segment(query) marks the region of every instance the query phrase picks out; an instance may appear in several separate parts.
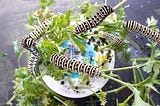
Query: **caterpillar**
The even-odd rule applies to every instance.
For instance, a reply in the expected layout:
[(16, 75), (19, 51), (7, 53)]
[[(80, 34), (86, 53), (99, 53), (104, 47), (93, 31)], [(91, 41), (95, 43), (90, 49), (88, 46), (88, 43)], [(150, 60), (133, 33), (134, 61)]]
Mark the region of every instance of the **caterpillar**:
[(98, 25), (103, 22), (104, 19), (109, 15), (115, 11), (109, 6), (105, 5), (101, 7), (100, 7), (97, 13), (92, 17), (87, 19), (88, 20), (80, 24), (76, 27), (75, 28), (74, 32), (76, 33), (74, 34), (79, 34), (83, 32), (87, 32), (85, 31), (90, 30)]
[(32, 46), (35, 46), (35, 40), (30, 37), (26, 37), (25, 39), (22, 39), (22, 43), (21, 44), (24, 48), (28, 49)]
[(39, 58), (40, 56), (39, 52), (38, 51), (35, 46), (33, 46), (27, 49), (35, 56)]
[(39, 26), (36, 26), (36, 29), (32, 32), (27, 35), (26, 38), (30, 37), (31, 38), (35, 40), (39, 39), (45, 31), (50, 29), (52, 21), (52, 18), (45, 20), (42, 24), (41, 22)]
[(22, 40), (21, 44), (24, 48), (29, 49), (30, 47), (35, 45), (35, 41), (41, 37), (43, 33), (47, 30), (49, 30), (50, 26), (51, 28), (52, 18), (45, 20), (42, 24), (41, 22), (39, 27), (38, 25), (34, 31), (30, 33), (22, 39)]
[(160, 42), (160, 34), (159, 33), (154, 31), (151, 29), (150, 29), (147, 27), (135, 21), (130, 20), (132, 21), (127, 21), (123, 23), (123, 27), (126, 29), (137, 33), (143, 35), (143, 36), (148, 38), (156, 42)]
[(37, 26), (35, 30), (27, 35), (26, 37), (22, 39), (21, 45), (25, 48), (31, 52), (31, 54), (28, 60), (28, 64), (27, 66), (30, 72), (30, 73), (35, 75), (35, 72), (34, 71), (38, 60), (40, 56), (35, 46), (35, 41), (41, 37), (43, 33), (51, 27), (52, 18), (51, 18), (47, 20), (45, 20), (42, 24), (41, 22), (40, 26)]
[(27, 62), (27, 67), (29, 70), (31, 74), (36, 75), (35, 70), (36, 65), (38, 60), (38, 57), (31, 53), (29, 58)]
[(107, 40), (108, 40), (117, 45), (121, 46), (123, 43), (122, 39), (119, 37), (112, 34), (106, 33), (103, 34), (103, 35), (106, 39)]
[(31, 39), (33, 38), (26, 37), (28, 38), (21, 40), (23, 41), (22, 46), (28, 50), (34, 55), (37, 57), (39, 57), (39, 54), (35, 46), (35, 40)]
[(91, 76), (92, 77), (96, 76), (100, 76), (101, 74), (100, 69), (99, 71), (98, 67), (83, 63), (79, 61), (77, 61), (73, 59), (71, 59), (62, 55), (60, 55), (56, 53), (55, 53), (51, 55), (50, 59), (50, 63), (51, 63), (61, 68), (67, 69), (72, 71), (81, 73), (85, 73)]

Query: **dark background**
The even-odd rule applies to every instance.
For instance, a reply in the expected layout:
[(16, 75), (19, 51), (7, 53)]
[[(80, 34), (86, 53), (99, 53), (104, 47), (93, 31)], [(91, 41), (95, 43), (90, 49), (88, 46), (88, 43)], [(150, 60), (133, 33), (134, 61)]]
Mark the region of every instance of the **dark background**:
[[(1, 0), (0, 3), (0, 54), (6, 51), (7, 55), (5, 58), (0, 57), (0, 106), (4, 106), (7, 100), (11, 97), (13, 88), (12, 87), (13, 85), (12, 80), (15, 78), (13, 77), (14, 69), (18, 66), (17, 61), (17, 56), (15, 55), (13, 50), (12, 41), (18, 38), (19, 37), (21, 37), (27, 33), (25, 30), (26, 18), (27, 14), (29, 14), (40, 8), (39, 5), (39, 0)], [(145, 25), (146, 18), (149, 17), (153, 16), (157, 19), (160, 20), (160, 0), (129, 0), (124, 4), (126, 5), (130, 5), (130, 7), (126, 9), (126, 13), (127, 15), (126, 20), (135, 20)], [(56, 4), (57, 5), (52, 6), (52, 11), (55, 12), (60, 12), (64, 13), (67, 9), (73, 9), (72, 3), (71, 1), (73, 0), (58, 0)], [(116, 104), (116, 99), (118, 98), (121, 103), (130, 92), (126, 89), (117, 94), (112, 94), (107, 97), (108, 102), (108, 106), (115, 106)], [(132, 75), (133, 74), (128, 71), (124, 71), (126, 72), (119, 72), (119, 74), (124, 81), (128, 81), (128, 82), (132, 81)], [(109, 81), (104, 88), (104, 90), (112, 89), (118, 87), (119, 85), (114, 82), (110, 81)], [(89, 98), (86, 98), (82, 99), (76, 99), (78, 105), (79, 104), (80, 106), (80, 104), (84, 106), (88, 104), (89, 100)], [(120, 67), (128, 65), (128, 63), (123, 63), (119, 57), (116, 61), (115, 67)], [(160, 105), (160, 96), (157, 94), (153, 93), (151, 94), (154, 99), (155, 103)], [(136, 41), (142, 48), (146, 47), (144, 45), (144, 39), (138, 39), (140, 40)], [(117, 4), (117, 0), (108, 0), (108, 4), (112, 6), (114, 6)], [(137, 56), (147, 55), (146, 51), (145, 54), (139, 54), (135, 49), (133, 55), (139, 57)], [(77, 6), (86, 0), (75, 0), (77, 4)], [(85, 1), (89, 1), (93, 4), (97, 1), (95, 0), (87, 0)], [(98, 2), (99, 4), (104, 3), (104, 0), (99, 0)], [(25, 60), (22, 60), (22, 65), (25, 65)], [(129, 35), (133, 40), (134, 36)], [(98, 102), (98, 99), (95, 99), (95, 102)], [(160, 21), (158, 25), (160, 29)]]

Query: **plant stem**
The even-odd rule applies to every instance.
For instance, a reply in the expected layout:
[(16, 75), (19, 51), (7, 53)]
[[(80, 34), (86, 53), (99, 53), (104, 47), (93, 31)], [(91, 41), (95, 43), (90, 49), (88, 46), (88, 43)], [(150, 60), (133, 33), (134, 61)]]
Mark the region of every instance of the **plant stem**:
[(134, 95), (134, 94), (133, 92), (130, 96), (129, 95), (127, 99), (124, 99), (126, 100), (122, 103), (119, 104), (125, 104), (123, 105), (127, 104), (127, 103)]
[(134, 58), (132, 59), (128, 60), (131, 62), (132, 62), (136, 60), (138, 62), (144, 62), (149, 60), (151, 58)]
[(154, 102), (151, 97), (149, 98), (152, 105), (153, 106), (155, 106)]
[(58, 100), (60, 102), (65, 106), (69, 106), (64, 102), (62, 102), (64, 101), (59, 98), (55, 96), (53, 97)]
[(151, 58), (152, 59), (154, 59), (155, 50), (157, 43), (152, 43), (152, 44), (151, 48), (152, 46)]
[(131, 39), (127, 37), (127, 40), (131, 42), (132, 45), (136, 48), (137, 48), (137, 49), (140, 53), (144, 53), (143, 52), (139, 46), (140, 45), (136, 45), (138, 44), (136, 43)]
[(122, 0), (120, 3), (113, 7), (113, 10), (115, 10), (127, 1), (128, 0)]
[(143, 66), (147, 64), (140, 64), (138, 65), (132, 66), (119, 68), (110, 69), (104, 70), (100, 70), (103, 72), (107, 72), (114, 71), (115, 72), (123, 70), (127, 70), (135, 68), (138, 68)]
[(107, 4), (107, 0), (105, 0), (105, 4)]
[(18, 57), (18, 66), (21, 67), (20, 62), (20, 60), (22, 56), (26, 51), (24, 48)]
[[(147, 97), (149, 101), (150, 100), (149, 97), (150, 99), (149, 95), (151, 90), (151, 88), (147, 88), (144, 99), (146, 102)], [(154, 76), (153, 74), (152, 80), (158, 79), (157, 78), (159, 74), (159, 70), (157, 71), (155, 71)]]
[(105, 49), (105, 48), (109, 48), (111, 46), (107, 45), (103, 47), (98, 49), (98, 51), (101, 51)]
[(117, 93), (125, 88), (126, 88), (126, 86), (122, 86), (116, 89), (105, 92), (108, 94), (111, 93)]
[(126, 86), (127, 87), (132, 91), (134, 90), (132, 89), (133, 87), (131, 84), (124, 82), (115, 78), (108, 75), (104, 75), (105, 77), (110, 79), (116, 82), (121, 84), (122, 85)]

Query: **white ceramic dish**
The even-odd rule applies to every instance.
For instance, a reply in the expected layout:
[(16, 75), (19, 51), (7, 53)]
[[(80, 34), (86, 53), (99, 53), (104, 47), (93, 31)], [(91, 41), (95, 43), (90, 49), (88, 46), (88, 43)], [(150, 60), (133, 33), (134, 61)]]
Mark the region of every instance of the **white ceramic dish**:
[[(80, 98), (88, 96), (93, 94), (93, 92), (96, 92), (101, 88), (107, 83), (108, 79), (106, 79), (98, 77), (89, 77), (90, 81), (89, 85), (91, 86), (91, 89), (73, 89), (71, 88), (69, 83), (66, 79), (58, 81), (57, 81), (52, 77), (48, 75), (45, 75), (43, 78), (43, 80), (48, 87), (52, 90), (60, 95), (71, 98)], [(113, 69), (114, 67), (115, 59), (114, 55), (114, 51), (112, 49), (111, 54), (113, 55), (112, 59), (110, 63), (108, 63), (108, 67), (109, 69)], [(72, 82), (73, 81), (75, 85), (78, 84), (78, 79), (80, 78), (72, 78)], [(86, 87), (88, 86), (86, 85), (80, 85)]]

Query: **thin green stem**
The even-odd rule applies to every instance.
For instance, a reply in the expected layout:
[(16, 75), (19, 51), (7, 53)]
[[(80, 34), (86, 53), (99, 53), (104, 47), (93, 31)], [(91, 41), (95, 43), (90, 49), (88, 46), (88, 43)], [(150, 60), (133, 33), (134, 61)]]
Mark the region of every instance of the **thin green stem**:
[(106, 92), (107, 94), (112, 93), (117, 93), (125, 88), (126, 88), (126, 86), (122, 86), (118, 88), (113, 90), (110, 90)]
[(103, 47), (98, 49), (98, 51), (101, 51), (105, 49), (105, 48), (109, 48), (111, 46), (107, 45)]
[(103, 72), (108, 72), (112, 71), (115, 72), (125, 70), (129, 70), (135, 68), (139, 68), (147, 64), (140, 64), (138, 65), (126, 67), (118, 68), (111, 69), (101, 70)]
[(93, 99), (91, 95), (90, 97), (90, 102), (91, 100), (90, 105), (90, 106), (94, 106)]
[(129, 60), (131, 62), (132, 62), (136, 60), (138, 62), (145, 62), (149, 60), (151, 58), (134, 58)]
[[(124, 102), (119, 104), (119, 105), (123, 106), (126, 105), (130, 99), (134, 96), (134, 93), (133, 93), (129, 96), (128, 96), (127, 100), (126, 98)], [(123, 104), (124, 104), (125, 105), (123, 105)]]
[[(144, 99), (146, 102), (146, 99), (150, 100), (150, 98), (149, 93), (150, 95), (151, 88), (147, 88)], [(158, 79), (157, 78), (159, 74), (159, 71), (155, 71), (154, 76), (153, 74), (152, 80)]]
[(73, 8), (73, 12), (77, 11), (76, 10), (76, 1), (75, 0), (71, 0), (72, 2)]
[(65, 106), (69, 106), (59, 98), (55, 96), (53, 97), (58, 100), (60, 102)]
[(154, 59), (155, 50), (157, 43), (152, 43), (152, 44), (151, 48), (152, 46), (151, 58), (152, 59)]
[(18, 66), (21, 67), (20, 62), (20, 60), (22, 56), (26, 51), (24, 48), (18, 57)]
[(107, 0), (105, 0), (105, 4), (107, 4)]
[(154, 102), (151, 97), (149, 99), (152, 106), (155, 106)]
[[(141, 68), (136, 68), (134, 69), (133, 70), (134, 82), (136, 83), (140, 82), (144, 80), (144, 78), (140, 69)], [(133, 66), (138, 64), (134, 62), (133, 63), (132, 62)]]
[(105, 77), (110, 79), (116, 82), (121, 84), (122, 85), (126, 86), (127, 87), (132, 91), (134, 90), (132, 89), (133, 87), (131, 84), (124, 82), (115, 78), (108, 75), (104, 75)]
[(136, 48), (137, 48), (137, 50), (141, 53), (143, 53), (142, 49), (138, 46), (140, 45), (136, 45), (138, 44), (136, 43), (131, 39), (127, 37), (127, 39), (130, 43), (131, 42), (132, 45)]
[(113, 10), (115, 10), (127, 1), (128, 0), (123, 0), (115, 6), (114, 5)]

